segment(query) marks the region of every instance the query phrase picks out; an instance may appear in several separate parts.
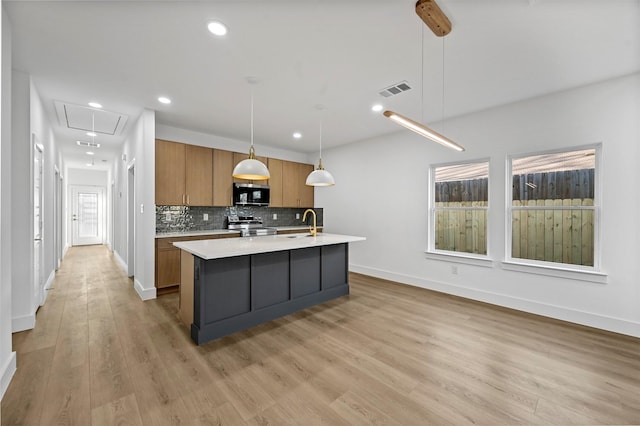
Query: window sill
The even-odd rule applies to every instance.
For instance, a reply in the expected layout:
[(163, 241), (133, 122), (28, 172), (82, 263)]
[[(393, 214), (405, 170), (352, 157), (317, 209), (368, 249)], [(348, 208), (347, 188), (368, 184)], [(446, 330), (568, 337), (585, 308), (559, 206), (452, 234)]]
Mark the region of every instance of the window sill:
[(559, 266), (527, 263), (510, 260), (502, 261), (502, 268), (507, 270), (537, 274), (562, 278), (606, 284), (608, 279), (608, 274), (593, 270), (585, 270)]
[(486, 267), (494, 267), (494, 261), (486, 256), (463, 253), (439, 251), (425, 251), (426, 258), (436, 260), (479, 266)]

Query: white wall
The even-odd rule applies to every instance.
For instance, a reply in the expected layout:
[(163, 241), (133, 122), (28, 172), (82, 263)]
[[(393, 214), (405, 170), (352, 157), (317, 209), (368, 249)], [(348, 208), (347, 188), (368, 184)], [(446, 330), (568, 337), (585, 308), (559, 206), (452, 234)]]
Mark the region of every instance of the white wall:
[[(367, 242), (353, 244), (350, 250), (350, 270), (367, 274), (622, 333), (640, 336), (640, 261), (640, 226), (636, 218), (640, 204), (635, 186), (640, 174), (637, 164), (640, 152), (640, 73), (630, 76), (484, 111), (444, 122), (443, 133), (465, 146), (465, 153), (453, 152), (404, 130), (389, 135), (325, 151), (324, 165), (335, 177), (337, 186), (316, 192), (317, 205), (324, 207), (325, 231), (366, 236)], [(505, 256), (505, 173), (507, 155), (588, 144), (602, 142), (602, 164), (601, 267), (609, 275), (606, 284), (504, 270), (501, 262)], [(494, 260), (493, 268), (458, 264), (458, 275), (453, 275), (449, 261), (426, 259), (428, 198), (427, 179), (430, 164), (490, 157), (489, 253)]]
[(115, 190), (114, 251), (120, 262), (124, 264), (128, 260), (127, 234), (128, 165), (133, 165), (135, 173), (135, 245), (134, 286), (140, 297), (144, 300), (155, 298), (156, 294), (154, 277), (155, 261), (155, 144), (155, 111), (145, 110), (133, 125), (123, 145), (122, 153), (126, 160), (116, 159), (113, 171)]
[(30, 103), (30, 80), (28, 74), (14, 70), (12, 76), (12, 179), (11, 204), (12, 214), (11, 218), (12, 234), (12, 318), (13, 324), (12, 328), (14, 332), (33, 328), (35, 324), (35, 310), (38, 305), (35, 300), (31, 286), (33, 271), (32, 265), (33, 255), (33, 245), (31, 201), (31, 166)]
[(16, 354), (12, 350), (11, 332), (12, 328), (12, 319), (11, 274), (12, 270), (11, 235), (11, 105), (11, 29), (9, 20), (0, 4), (0, 44), (1, 48), (0, 63), (0, 97), (1, 101), (0, 108), (0, 401), (3, 396), (16, 369)]
[(45, 301), (33, 291), (33, 219), (32, 158), (33, 150), (32, 135), (43, 148), (43, 158), (44, 162), (42, 187), (43, 197), (42, 213), (43, 217), (43, 253), (42, 264), (43, 281), (40, 291), (46, 299), (46, 291), (52, 283), (55, 273), (54, 222), (54, 167), (62, 168), (51, 125), (48, 121), (36, 87), (31, 81), (30, 76), (24, 72), (13, 70), (12, 77), (12, 144), (11, 148), (12, 180), (11, 200), (12, 284), (12, 330), (15, 332), (33, 328), (35, 324), (35, 312), (38, 306)]
[[(43, 173), (42, 182), (43, 204), (42, 208), (43, 222), (43, 257), (42, 261), (44, 294), (45, 299), (48, 288), (52, 285), (55, 274), (56, 265), (55, 252), (54, 214), (55, 204), (55, 166), (61, 171), (61, 164), (57, 163), (59, 159), (58, 151), (52, 127), (47, 116), (36, 86), (30, 81), (30, 95), (31, 99), (30, 122), (31, 133), (35, 134), (37, 139), (43, 146)], [(38, 300), (41, 306), (45, 301)]]

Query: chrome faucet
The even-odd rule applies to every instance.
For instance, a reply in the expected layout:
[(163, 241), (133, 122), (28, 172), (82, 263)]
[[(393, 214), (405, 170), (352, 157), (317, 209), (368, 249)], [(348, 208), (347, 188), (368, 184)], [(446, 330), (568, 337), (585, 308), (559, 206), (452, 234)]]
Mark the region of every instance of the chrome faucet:
[(304, 211), (302, 221), (304, 222), (306, 219), (306, 214), (310, 212), (313, 216), (313, 227), (310, 227), (309, 232), (310, 230), (310, 235), (315, 237), (317, 234), (316, 215), (315, 211), (312, 209), (308, 209)]

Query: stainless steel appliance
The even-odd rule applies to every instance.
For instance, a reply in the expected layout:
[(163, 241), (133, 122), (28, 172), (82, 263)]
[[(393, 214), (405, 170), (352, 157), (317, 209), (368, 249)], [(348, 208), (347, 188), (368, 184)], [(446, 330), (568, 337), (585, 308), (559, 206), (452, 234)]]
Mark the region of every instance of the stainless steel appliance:
[(234, 205), (239, 205), (243, 206), (247, 205), (262, 206), (268, 206), (270, 199), (270, 187), (267, 185), (263, 185), (239, 183), (234, 183), (233, 188), (233, 199)]
[(245, 237), (250, 236), (275, 235), (277, 232), (276, 228), (264, 227), (261, 218), (252, 216), (227, 216), (228, 224), (228, 230), (238, 230), (241, 232), (241, 236)]

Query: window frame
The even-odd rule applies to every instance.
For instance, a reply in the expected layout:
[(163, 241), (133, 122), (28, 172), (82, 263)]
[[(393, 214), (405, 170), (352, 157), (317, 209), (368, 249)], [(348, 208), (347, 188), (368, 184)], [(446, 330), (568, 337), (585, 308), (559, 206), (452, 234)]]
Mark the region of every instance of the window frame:
[[(503, 262), (504, 269), (515, 270), (572, 278), (583, 279), (590, 276), (589, 281), (601, 282), (606, 275), (601, 270), (601, 218), (602, 180), (602, 143), (590, 144), (515, 154), (509, 154), (506, 159), (505, 178), (506, 189), (505, 194), (505, 256)], [(595, 149), (594, 182), (594, 193), (593, 206), (528, 206), (514, 207), (512, 202), (513, 194), (513, 175), (512, 170), (513, 160), (531, 156), (560, 153), (565, 153), (589, 149)], [(593, 210), (593, 235), (594, 241), (593, 266), (573, 264), (513, 257), (513, 210)]]
[[(429, 167), (429, 173), (428, 180), (429, 186), (428, 209), (428, 225), (427, 248), (426, 253), (429, 258), (441, 260), (448, 260), (454, 262), (470, 263), (479, 266), (493, 266), (493, 261), (490, 255), (491, 240), (490, 225), (490, 219), (491, 177), (491, 165), (489, 157), (479, 159), (469, 160), (432, 164)], [(487, 163), (487, 207), (481, 207), (438, 208), (435, 201), (436, 169), (440, 167), (469, 165), (481, 163)], [(486, 239), (486, 254), (480, 254), (448, 250), (436, 249), (435, 232), (436, 212), (440, 210), (482, 210), (486, 211), (486, 227), (485, 231)]]

